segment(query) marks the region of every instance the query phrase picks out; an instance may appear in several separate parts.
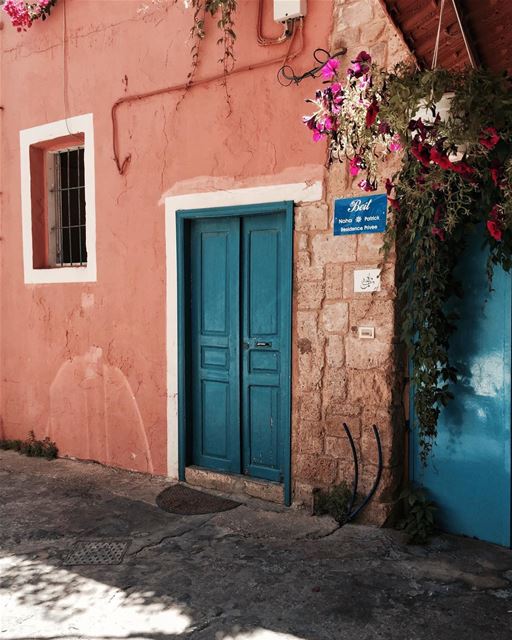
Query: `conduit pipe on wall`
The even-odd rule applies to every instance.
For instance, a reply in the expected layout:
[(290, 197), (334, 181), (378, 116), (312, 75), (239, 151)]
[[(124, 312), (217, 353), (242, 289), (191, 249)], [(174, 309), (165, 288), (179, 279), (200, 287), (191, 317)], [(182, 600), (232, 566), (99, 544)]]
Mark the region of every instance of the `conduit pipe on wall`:
[[(243, 72), (250, 71), (278, 63), (285, 64), (293, 59), (302, 53), (304, 44), (303, 33), (303, 18), (298, 18), (298, 29), (294, 27), (291, 35), (288, 49), (284, 57), (277, 57), (267, 60), (235, 68), (227, 73), (222, 72), (205, 78), (189, 81), (144, 93), (136, 94), (124, 97), (117, 100), (112, 106), (111, 113), (113, 132), (113, 137), (112, 141), (114, 158), (119, 174), (125, 175), (132, 157), (129, 152), (121, 162), (119, 151), (119, 140), (117, 116), (117, 111), (122, 105), (139, 101), (180, 90), (187, 90), (197, 86), (224, 79)], [(299, 31), (300, 41), (297, 51), (291, 52), (297, 30)]]
[(257, 27), (257, 41), (260, 46), (268, 46), (280, 44), (287, 40), (292, 35), (294, 27), (292, 20), (286, 21), (283, 33), (282, 35), (276, 38), (268, 38), (263, 35), (263, 8), (264, 0), (259, 0)]

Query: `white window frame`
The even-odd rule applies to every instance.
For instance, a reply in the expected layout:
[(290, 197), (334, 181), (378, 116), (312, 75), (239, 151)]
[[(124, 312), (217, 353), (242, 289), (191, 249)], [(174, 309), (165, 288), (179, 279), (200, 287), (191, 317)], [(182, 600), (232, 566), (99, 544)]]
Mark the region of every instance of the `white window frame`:
[[(20, 131), (21, 189), (22, 234), (23, 248), (24, 280), (26, 284), (75, 283), (84, 282), (97, 282), (96, 253), (96, 225), (94, 139), (93, 114), (91, 113), (26, 129)], [(86, 231), (87, 265), (61, 266), (38, 268), (33, 268), (32, 207), (30, 161), (30, 146), (68, 136), (71, 134), (84, 134), (84, 166), (86, 213)]]

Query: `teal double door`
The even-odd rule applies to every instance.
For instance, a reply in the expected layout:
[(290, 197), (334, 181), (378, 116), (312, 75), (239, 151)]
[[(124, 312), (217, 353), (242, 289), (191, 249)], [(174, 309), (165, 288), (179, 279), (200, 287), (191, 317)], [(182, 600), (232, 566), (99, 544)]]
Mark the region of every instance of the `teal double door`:
[(265, 209), (259, 216), (257, 208), (248, 212), (252, 215), (230, 215), (223, 218), (220, 210), (215, 217), (191, 219), (189, 224), (188, 331), (188, 400), (186, 410), (191, 450), (188, 460), (193, 464), (210, 469), (281, 482), (285, 479), (289, 463), (290, 397), (291, 251), (286, 212)]

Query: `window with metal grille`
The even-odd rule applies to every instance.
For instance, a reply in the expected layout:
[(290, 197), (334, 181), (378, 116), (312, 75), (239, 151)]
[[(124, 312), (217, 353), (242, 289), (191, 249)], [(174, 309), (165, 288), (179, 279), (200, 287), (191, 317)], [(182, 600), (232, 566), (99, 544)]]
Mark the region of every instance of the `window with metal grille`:
[(85, 177), (84, 160), (84, 146), (79, 146), (49, 153), (48, 172), (49, 187), (48, 212), (49, 243), (48, 250), (49, 263), (53, 266), (87, 266)]

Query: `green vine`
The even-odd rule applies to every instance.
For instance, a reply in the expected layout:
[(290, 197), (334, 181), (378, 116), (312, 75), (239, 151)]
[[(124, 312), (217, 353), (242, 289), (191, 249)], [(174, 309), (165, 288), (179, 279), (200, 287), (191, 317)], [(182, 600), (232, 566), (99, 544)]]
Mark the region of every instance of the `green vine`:
[[(217, 44), (223, 46), (223, 54), (219, 61), (223, 66), (224, 72), (227, 73), (232, 69), (235, 60), (234, 53), (234, 45), (236, 38), (233, 15), (237, 7), (237, 0), (190, 0), (190, 5), (194, 10), (194, 22), (191, 32), (191, 36), (196, 40), (203, 40), (206, 34), (205, 29), (205, 17), (207, 13), (213, 17), (220, 11), (220, 16), (217, 23), (217, 26), (221, 33), (221, 37), (217, 40)], [(197, 66), (198, 50), (198, 44), (195, 42), (192, 49), (193, 61)]]
[[(331, 59), (321, 71), (330, 84), (309, 101), (316, 105), (316, 113), (303, 117), (315, 140), (327, 139), (331, 159), (349, 160), (351, 176), (366, 175), (358, 184), (364, 191), (376, 191), (378, 166), (392, 152), (403, 151), (402, 168), (385, 184), (391, 214), (384, 240), (384, 260), (394, 246), (397, 253), (396, 273), (401, 333), (411, 364), (411, 380), (415, 393), (415, 414), (422, 459), (425, 463), (436, 439), (438, 418), (442, 409), (453, 397), (453, 388), (459, 378), (459, 372), (450, 359), (450, 339), (456, 329), (458, 317), (454, 310), (456, 298), (464, 294), (456, 269), (472, 235), (479, 234), (488, 252), (487, 273), (491, 287), (494, 266), (499, 265), (508, 272), (512, 266), (512, 92), (509, 78), (482, 70), (455, 72), (439, 70), (421, 72), (400, 64), (390, 73), (371, 64), (371, 57), (364, 50), (353, 60), (343, 83), (338, 72), (339, 60)], [(440, 101), (449, 92), (451, 96), (447, 112), (441, 118)]]

